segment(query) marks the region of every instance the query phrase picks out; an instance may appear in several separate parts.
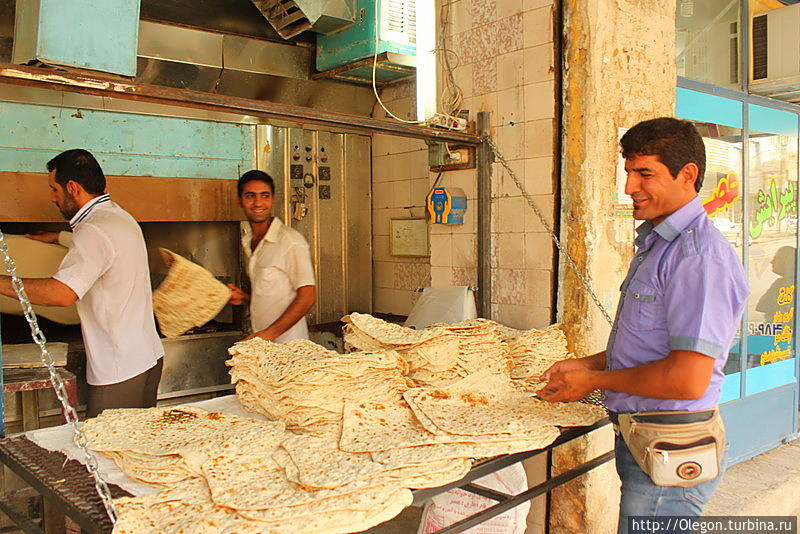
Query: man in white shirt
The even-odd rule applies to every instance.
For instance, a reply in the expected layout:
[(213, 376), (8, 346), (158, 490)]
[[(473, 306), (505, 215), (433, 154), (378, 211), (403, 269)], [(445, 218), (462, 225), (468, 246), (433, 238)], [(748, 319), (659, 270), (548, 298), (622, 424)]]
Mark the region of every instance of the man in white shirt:
[[(69, 248), (56, 274), (46, 279), (23, 279), (29, 299), (34, 304), (54, 306), (69, 306), (75, 302), (80, 319), (87, 359), (87, 381), (89, 385), (86, 417), (93, 417), (108, 408), (154, 407), (163, 363), (164, 350), (155, 327), (147, 254), (141, 229), (129, 214), (113, 202), (105, 191), (106, 180), (100, 165), (88, 150), (74, 149), (60, 154), (47, 163), (52, 201), (70, 223), (73, 232), (47, 233), (29, 237), (52, 243), (59, 242)], [(16, 297), (9, 276), (0, 276), (0, 294)]]
[(272, 178), (263, 171), (251, 170), (241, 176), (237, 185), (239, 203), (249, 223), (242, 238), (242, 244), (247, 261), (247, 267), (252, 293), (248, 294), (235, 286), (229, 285), (232, 291), (231, 304), (239, 305), (249, 301), (252, 333), (247, 339), (257, 337), (281, 343), (296, 339), (308, 339), (308, 330), (305, 316), (314, 304), (316, 299), (314, 272), (308, 244), (303, 236), (272, 215), (274, 200), (274, 183)]

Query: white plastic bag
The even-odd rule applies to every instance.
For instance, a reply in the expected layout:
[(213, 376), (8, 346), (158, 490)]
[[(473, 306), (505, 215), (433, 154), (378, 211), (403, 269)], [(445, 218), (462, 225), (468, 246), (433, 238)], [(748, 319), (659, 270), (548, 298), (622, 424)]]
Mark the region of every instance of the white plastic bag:
[(478, 317), (473, 293), (468, 286), (452, 286), (450, 287), (440, 287), (424, 288), (422, 294), (414, 305), (404, 325), (416, 329), (422, 329), (433, 323), (453, 323)]
[[(483, 510), (498, 502), (460, 489), (454, 489), (434, 497), (426, 504), (417, 534), (430, 534)], [(465, 531), (470, 534), (524, 534), (527, 524), (527, 517), (530, 507), (530, 501), (527, 501), (508, 511)], [(473, 481), (472, 483), (511, 495), (515, 495), (527, 489), (527, 479), (522, 463), (517, 463)]]

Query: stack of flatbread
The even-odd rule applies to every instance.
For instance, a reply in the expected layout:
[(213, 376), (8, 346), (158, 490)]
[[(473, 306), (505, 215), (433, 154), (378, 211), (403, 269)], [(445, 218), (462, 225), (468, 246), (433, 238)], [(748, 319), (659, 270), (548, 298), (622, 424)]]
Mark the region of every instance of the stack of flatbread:
[(238, 343), (229, 349), (232, 358), (226, 362), (231, 368), (231, 378), (235, 382), (238, 399), (248, 409), (274, 419), (284, 421), (289, 429), (297, 431), (322, 431), (331, 426), (340, 424), (345, 400), (373, 400), (391, 402), (399, 400), (409, 384), (403, 375), (407, 372), (403, 362), (394, 351), (376, 352), (359, 352), (342, 355), (307, 340), (294, 340), (284, 344), (278, 344), (257, 338)]
[(391, 404), (369, 402), (346, 403), (339, 449), (352, 452), (370, 452), (375, 461), (392, 465), (405, 462), (441, 461), (447, 459), (487, 457), (541, 448), (551, 443), (559, 436), (558, 426), (578, 426), (591, 424), (604, 417), (606, 413), (601, 408), (578, 403), (551, 404), (533, 398), (515, 388), (507, 377), (482, 370), (448, 386), (440, 388), (412, 388), (405, 392), (403, 402)]
[(288, 437), (281, 423), (253, 420), (187, 406), (165, 408), (106, 410), (100, 417), (87, 421), (84, 427), (93, 449), (113, 458), (125, 473), (149, 484), (166, 489), (160, 493), (116, 500), (119, 517), (114, 533), (213, 532), (269, 532), (280, 533), (315, 532), (350, 532), (362, 530), (393, 517), (411, 503), (412, 497), (407, 487), (439, 485), (462, 477), (470, 465), (459, 464), (447, 471), (441, 466), (434, 472), (420, 466), (394, 468), (373, 462), (368, 455), (354, 455), (335, 451), (337, 440), (307, 435)]
[(129, 476), (144, 483), (160, 487), (167, 487), (177, 482), (198, 477), (198, 469), (204, 458), (229, 451), (257, 453), (266, 450), (275, 449), (287, 436), (284, 423), (243, 418), (230, 414), (211, 412), (191, 406), (143, 409), (111, 409), (103, 411), (98, 417), (88, 420), (83, 424), (83, 429), (93, 449), (111, 458)]
[(167, 249), (161, 247), (159, 250), (165, 263), (169, 268), (166, 278), (153, 293), (153, 307), (161, 332), (167, 337), (176, 337), (197, 326), (201, 326), (214, 318), (228, 302), (231, 294), (229, 288), (219, 281), (206, 269)]
[(544, 385), (540, 377), (550, 366), (561, 360), (575, 356), (568, 351), (566, 336), (560, 325), (556, 324), (541, 330), (534, 329), (522, 332), (516, 337), (509, 340), (509, 352), (514, 362), (514, 366), (511, 372), (511, 376), (517, 386), (529, 391), (536, 391)]
[(493, 372), (508, 375), (513, 364), (506, 345), (499, 334), (489, 326), (497, 324), (486, 320), (473, 320), (451, 325), (438, 325), (422, 330), (415, 330), (381, 320), (366, 314), (352, 313), (342, 319), (345, 323), (344, 338), (347, 345), (360, 350), (394, 350), (407, 362), (409, 369), (408, 377), (417, 385), (432, 386), (448, 385), (481, 369), (488, 369)]

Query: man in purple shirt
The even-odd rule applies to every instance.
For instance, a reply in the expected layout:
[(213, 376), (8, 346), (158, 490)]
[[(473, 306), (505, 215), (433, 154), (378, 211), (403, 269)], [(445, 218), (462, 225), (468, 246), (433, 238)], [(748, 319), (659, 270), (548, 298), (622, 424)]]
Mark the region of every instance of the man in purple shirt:
[[(621, 141), (627, 179), (625, 192), (633, 199), (633, 217), (646, 221), (637, 228), (636, 253), (621, 288), (622, 293), (606, 350), (588, 357), (557, 362), (545, 374), (549, 382), (539, 393), (539, 398), (554, 402), (579, 400), (593, 390), (602, 389), (606, 396), (606, 405), (616, 426), (620, 414), (667, 411), (684, 413), (655, 415), (661, 423), (672, 424), (688, 417), (693, 422), (702, 420), (717, 407), (725, 362), (749, 292), (741, 260), (707, 216), (697, 194), (701, 187), (705, 168), (705, 149), (701, 136), (690, 122), (671, 118), (659, 118), (638, 123), (624, 135)], [(634, 460), (626, 443), (616, 432), (616, 464), (622, 482), (619, 533), (628, 533), (628, 517), (699, 516), (722, 477), (688, 487), (656, 485)]]

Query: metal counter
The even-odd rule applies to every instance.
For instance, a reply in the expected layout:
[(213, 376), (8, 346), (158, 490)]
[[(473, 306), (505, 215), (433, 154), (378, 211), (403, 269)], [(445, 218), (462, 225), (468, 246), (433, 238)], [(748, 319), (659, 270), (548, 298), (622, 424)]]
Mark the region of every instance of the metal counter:
[[(112, 531), (112, 525), (94, 488), (94, 481), (84, 466), (75, 460), (67, 461), (63, 453), (46, 451), (23, 436), (0, 440), (0, 460), (27, 483), (48, 502), (80, 525), (87, 532), (107, 533)], [(474, 484), (474, 480), (513, 464), (549, 451), (559, 445), (584, 435), (609, 423), (604, 419), (590, 426), (571, 428), (563, 431), (561, 436), (551, 444), (542, 449), (501, 456), (478, 462), (465, 477), (460, 480), (444, 486), (413, 491), (415, 505), (422, 504), (434, 496), (455, 488), (459, 488), (495, 500), (496, 504), (438, 531), (438, 534), (461, 532), (547, 492), (575, 478), (612, 459), (615, 452), (610, 451), (548, 480), (517, 495), (509, 495)], [(0, 506), (25, 532), (41, 532), (29, 518), (11, 506), (7, 499), (1, 499)], [(114, 498), (130, 495), (116, 486), (110, 485)]]

